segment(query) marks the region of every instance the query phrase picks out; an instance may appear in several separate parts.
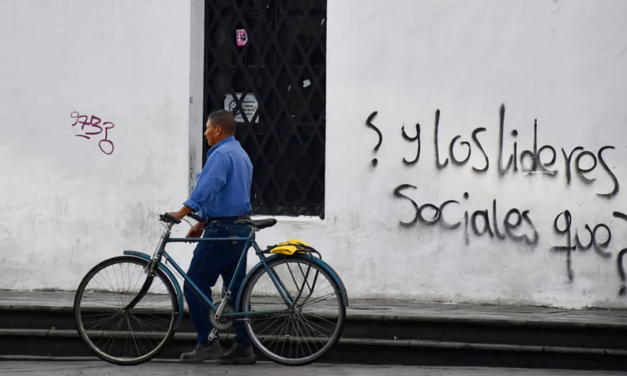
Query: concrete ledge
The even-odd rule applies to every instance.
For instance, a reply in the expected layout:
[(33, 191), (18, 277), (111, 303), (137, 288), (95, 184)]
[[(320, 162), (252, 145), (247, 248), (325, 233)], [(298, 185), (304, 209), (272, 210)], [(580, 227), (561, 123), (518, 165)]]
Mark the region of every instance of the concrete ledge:
[[(579, 369), (614, 369), (627, 370), (627, 310), (569, 310), (534, 307), (481, 306), (395, 301), (375, 301), (355, 300), (348, 309), (343, 338), (320, 362), (332, 362), (366, 364), (489, 366), (512, 367), (537, 367)], [(29, 293), (0, 291), (0, 359), (18, 359), (24, 356), (45, 360), (63, 358), (87, 359), (94, 356), (77, 334), (72, 305), (74, 292), (41, 292)], [(177, 333), (159, 356), (159, 360), (174, 359), (194, 346), (196, 337), (189, 315), (185, 315)], [(232, 341), (233, 335), (225, 333), (220, 335), (226, 347)], [(88, 309), (107, 310), (106, 299), (97, 303), (105, 305)], [(157, 308), (148, 313), (159, 315), (167, 311)], [(323, 316), (332, 315), (323, 309), (319, 314)], [(259, 360), (266, 359), (259, 353)]]
[[(627, 370), (627, 351), (601, 348), (591, 348), (548, 346), (535, 346), (444, 341), (414, 340), (395, 340), (343, 338), (319, 362), (324, 363), (342, 363), (384, 365), (457, 366), (547, 368), (604, 370)], [(75, 330), (33, 330), (5, 329), (0, 331), (0, 360), (96, 360), (91, 352), (79, 337)], [(194, 347), (196, 340), (195, 334), (182, 332), (175, 335), (162, 352), (153, 361), (175, 361), (181, 353)], [(221, 336), (224, 342), (222, 346), (229, 346), (231, 336)], [(267, 359), (257, 352), (259, 362)]]
[[(488, 325), (548, 327), (559, 328), (580, 328), (603, 329), (614, 329), (627, 330), (627, 311), (624, 322), (618, 322), (614, 321), (610, 322), (594, 321), (586, 322), (582, 321), (550, 320), (543, 318), (530, 319), (522, 317), (518, 318), (514, 317), (467, 316), (459, 316), (407, 314), (354, 313), (349, 310), (347, 313), (347, 320), (354, 321), (404, 322), (427, 323), (464, 323), (482, 325)], [(49, 312), (73, 314), (73, 307), (69, 306), (39, 305), (4, 305), (0, 304), (0, 311)], [(160, 309), (155, 309), (153, 312), (158, 313)], [(188, 313), (187, 307), (184, 313)]]
[[(461, 349), (512, 352), (537, 352), (570, 354), (603, 355), (610, 355), (614, 356), (627, 357), (627, 350), (621, 350), (597, 348), (585, 348), (550, 346), (538, 346), (495, 344), (439, 341), (417, 340), (393, 340), (340, 338), (339, 345), (399, 347), (418, 348)], [(80, 340), (78, 332), (73, 330), (0, 329), (0, 337), (14, 337), (27, 338), (56, 337), (73, 338)], [(196, 333), (183, 333), (175, 333), (172, 340), (196, 341)], [(231, 341), (235, 337), (231, 334), (224, 334), (220, 337), (227, 341)]]

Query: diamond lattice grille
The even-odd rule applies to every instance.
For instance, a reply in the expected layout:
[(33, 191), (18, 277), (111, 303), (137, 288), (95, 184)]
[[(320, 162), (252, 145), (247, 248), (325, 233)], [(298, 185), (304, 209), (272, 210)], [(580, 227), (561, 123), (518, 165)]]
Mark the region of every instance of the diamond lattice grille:
[[(205, 120), (211, 110), (223, 108), (231, 109), (239, 117), (237, 137), (252, 160), (254, 167), (252, 201), (255, 214), (274, 215), (307, 215), (324, 217), (325, 115), (326, 75), (326, 0), (210, 0), (206, 2), (205, 34), (205, 93), (204, 98)], [(238, 46), (238, 30), (245, 30), (247, 39), (245, 46)], [(230, 98), (235, 98), (234, 103), (229, 107)], [(254, 112), (255, 99), (259, 106)]]

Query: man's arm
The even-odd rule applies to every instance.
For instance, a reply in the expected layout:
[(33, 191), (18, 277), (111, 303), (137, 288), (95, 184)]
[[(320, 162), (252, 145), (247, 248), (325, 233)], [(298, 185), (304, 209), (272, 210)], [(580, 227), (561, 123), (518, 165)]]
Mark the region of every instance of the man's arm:
[(187, 201), (184, 202), (184, 206), (178, 212), (168, 213), (178, 219), (181, 219), (190, 213), (199, 211), (201, 208), (206, 207), (207, 202), (223, 188), (226, 183), (227, 169), (227, 165), (226, 158), (220, 153), (216, 152), (211, 155), (206, 164), (194, 190)]
[(191, 208), (187, 206), (183, 206), (179, 211), (175, 212), (170, 212), (169, 214), (174, 217), (180, 220), (187, 215), (193, 212)]

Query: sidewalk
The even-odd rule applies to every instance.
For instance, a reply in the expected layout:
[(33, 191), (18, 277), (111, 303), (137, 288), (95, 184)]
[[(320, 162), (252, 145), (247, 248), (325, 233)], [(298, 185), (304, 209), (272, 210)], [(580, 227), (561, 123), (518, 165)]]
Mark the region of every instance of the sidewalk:
[[(584, 309), (576, 310), (536, 307), (495, 306), (462, 304), (428, 303), (394, 300), (359, 300), (351, 299), (346, 315), (351, 319), (412, 320), (419, 321), (444, 320), (470, 322), (490, 322), (497, 321), (518, 324), (530, 323), (563, 324), (578, 326), (597, 327), (627, 327), (627, 310)], [(74, 292), (53, 292), (37, 291), (33, 292), (11, 291), (0, 291), (0, 310), (45, 309), (54, 309), (71, 310), (73, 305)]]
[[(360, 364), (399, 365), (531, 367), (586, 369), (627, 370), (627, 310), (609, 310), (593, 309), (571, 310), (537, 307), (485, 306), (461, 304), (426, 303), (389, 300), (361, 300), (351, 299), (343, 334), (339, 342), (321, 361)], [(36, 357), (43, 359), (94, 357), (80, 339), (75, 328), (73, 309), (74, 292), (32, 292), (0, 291), (0, 360)], [(177, 359), (181, 353), (194, 346), (196, 337), (189, 316), (185, 315), (181, 325), (171, 342), (158, 357), (165, 359)], [(94, 299), (94, 305), (108, 307), (106, 300)]]

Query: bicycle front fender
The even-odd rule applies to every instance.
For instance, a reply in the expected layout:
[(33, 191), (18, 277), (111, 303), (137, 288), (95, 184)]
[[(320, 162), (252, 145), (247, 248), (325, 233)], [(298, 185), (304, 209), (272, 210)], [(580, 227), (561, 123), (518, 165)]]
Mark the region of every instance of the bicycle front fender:
[[(347, 307), (349, 306), (349, 301), (346, 289), (340, 277), (327, 263), (320, 259), (309, 254), (304, 255), (297, 254), (287, 257), (292, 258), (298, 258), (310, 261), (319, 266), (326, 271), (327, 271), (337, 284), (340, 290), (341, 299), (343, 304)], [(236, 312), (241, 312), (241, 300), (244, 288), (247, 284), (253, 274), (259, 269), (264, 267), (260, 261), (259, 263), (255, 265), (247, 275), (243, 281), (237, 296), (236, 305)], [(275, 259), (280, 258), (285, 256), (277, 254), (266, 258), (266, 263), (269, 263)]]
[[(177, 295), (178, 304), (179, 308), (179, 313), (174, 326), (174, 330), (176, 331), (180, 325), (182, 321), (184, 314), (184, 296), (179, 283), (170, 269), (160, 262), (159, 261), (158, 268), (166, 274), (173, 286)], [(124, 255), (136, 257), (149, 261), (151, 260), (151, 256), (147, 254), (140, 252), (127, 250), (123, 251)]]

